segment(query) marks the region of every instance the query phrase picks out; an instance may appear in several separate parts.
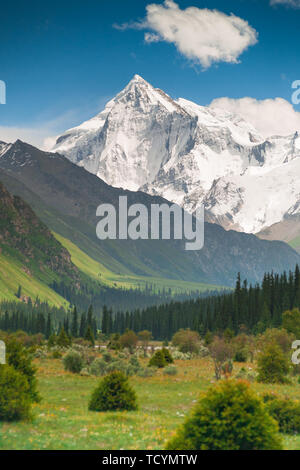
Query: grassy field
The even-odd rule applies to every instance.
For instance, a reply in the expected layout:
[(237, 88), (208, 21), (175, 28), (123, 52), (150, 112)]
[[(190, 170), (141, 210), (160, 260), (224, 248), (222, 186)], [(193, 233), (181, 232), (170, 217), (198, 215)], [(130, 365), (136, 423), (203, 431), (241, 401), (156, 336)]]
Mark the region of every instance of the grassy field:
[[(130, 382), (137, 392), (140, 408), (137, 412), (96, 413), (88, 411), (88, 402), (91, 392), (100, 378), (73, 375), (63, 371), (61, 360), (43, 359), (36, 362), (38, 367), (39, 389), (44, 401), (34, 407), (34, 421), (27, 423), (2, 424), (0, 428), (0, 449), (92, 449), (96, 450), (137, 449), (163, 449), (166, 442), (182, 422), (201, 394), (206, 391), (213, 381), (213, 365), (209, 359), (197, 359), (189, 361), (175, 361), (180, 373), (176, 376), (164, 376), (160, 370), (155, 377), (147, 378), (131, 377)], [(281, 395), (286, 395), (292, 398), (300, 398), (300, 385), (279, 386), (252, 384), (258, 393), (274, 391)], [(300, 449), (300, 435), (296, 436), (284, 436), (285, 449)], [(235, 364), (234, 373), (242, 366)]]
[(171, 289), (173, 293), (181, 293), (198, 290), (202, 292), (208, 290), (221, 290), (222, 286), (213, 285), (201, 283), (154, 277), (139, 276), (127, 274), (121, 274), (119, 275), (108, 269), (102, 264), (96, 261), (90, 257), (69, 240), (55, 233), (54, 235), (61, 244), (68, 250), (71, 255), (72, 261), (79, 269), (90, 277), (110, 287), (123, 288), (127, 289), (134, 288), (140, 288), (142, 289), (151, 284), (155, 290), (167, 289)]

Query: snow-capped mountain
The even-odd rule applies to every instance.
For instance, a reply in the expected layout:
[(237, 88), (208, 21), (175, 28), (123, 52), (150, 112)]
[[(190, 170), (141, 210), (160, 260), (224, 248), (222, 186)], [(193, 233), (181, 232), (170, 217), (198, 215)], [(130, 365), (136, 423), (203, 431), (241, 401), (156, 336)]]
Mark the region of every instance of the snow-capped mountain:
[(230, 228), (255, 234), (288, 216), (300, 213), (300, 159), (300, 138), (297, 133), (286, 137), (274, 136), (266, 139), (249, 123), (239, 116), (220, 109), (200, 106), (184, 99), (173, 100), (161, 90), (154, 88), (137, 74), (120, 94), (108, 103), (104, 110), (94, 118), (66, 132), (57, 139), (53, 151), (61, 153), (90, 172), (96, 174), (110, 185), (132, 190), (140, 190), (155, 195), (160, 195), (183, 206), (186, 210), (193, 211), (204, 201), (207, 211), (208, 219)]

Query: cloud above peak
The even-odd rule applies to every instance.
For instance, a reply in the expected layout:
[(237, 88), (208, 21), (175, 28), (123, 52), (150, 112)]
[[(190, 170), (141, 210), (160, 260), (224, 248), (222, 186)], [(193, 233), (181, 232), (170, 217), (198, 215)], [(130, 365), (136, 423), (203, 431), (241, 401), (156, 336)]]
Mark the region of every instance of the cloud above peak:
[(270, 0), (270, 5), (274, 6), (276, 5), (280, 5), (280, 4), (288, 6), (295, 8), (300, 8), (300, 0)]
[(231, 113), (239, 115), (249, 122), (266, 138), (275, 135), (289, 135), (297, 131), (300, 132), (300, 113), (295, 110), (291, 103), (282, 98), (259, 100), (253, 98), (247, 97), (239, 99), (234, 99), (223, 97), (212, 101), (210, 107), (220, 108), (225, 109)]
[(164, 4), (149, 4), (146, 8), (146, 18), (139, 22), (126, 23), (122, 25), (113, 25), (118, 29), (122, 30), (131, 29), (148, 30), (145, 34), (145, 42), (152, 43), (162, 41), (174, 44), (179, 52), (194, 63), (200, 64), (205, 69), (209, 68), (212, 64), (221, 62), (238, 63), (240, 55), (251, 46), (258, 42), (258, 32), (250, 26), (248, 22), (232, 14), (228, 15), (217, 10), (202, 9), (195, 7), (189, 7), (183, 10), (172, 0), (165, 0)]

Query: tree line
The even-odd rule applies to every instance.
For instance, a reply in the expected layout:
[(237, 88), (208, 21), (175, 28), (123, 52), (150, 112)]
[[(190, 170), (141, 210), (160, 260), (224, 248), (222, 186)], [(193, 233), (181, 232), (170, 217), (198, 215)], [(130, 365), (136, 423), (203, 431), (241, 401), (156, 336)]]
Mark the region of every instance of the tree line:
[(243, 328), (252, 333), (259, 333), (270, 327), (279, 327), (282, 322), (282, 313), (287, 310), (300, 307), (300, 272), (298, 264), (293, 272), (280, 274), (266, 273), (261, 284), (249, 285), (246, 280), (242, 282), (238, 273), (235, 289), (231, 292), (227, 292), (216, 295), (180, 302), (172, 302), (157, 306), (153, 306), (142, 309), (137, 309), (133, 312), (118, 312), (114, 315), (108, 311), (103, 310), (103, 321), (102, 328), (106, 334), (117, 333), (123, 333), (127, 328), (136, 332), (143, 330), (150, 330), (154, 338), (158, 340), (170, 339), (177, 330), (184, 328), (190, 328), (199, 332), (202, 337), (209, 331), (213, 333), (221, 332), (230, 329), (236, 334)]
[(94, 306), (90, 305), (84, 313), (78, 313), (79, 308), (76, 304), (70, 312), (50, 306), (46, 303), (35, 302), (29, 305), (11, 302), (1, 302), (0, 307), (0, 329), (7, 331), (16, 331), (20, 329), (30, 334), (43, 333), (47, 338), (53, 332), (59, 332), (63, 326), (67, 334), (77, 337), (85, 337), (87, 325), (91, 327), (94, 335), (100, 329), (104, 335), (110, 335), (114, 333), (124, 333), (127, 329), (137, 332), (145, 330), (151, 331), (154, 339), (159, 340), (170, 339), (180, 329), (190, 328), (204, 336), (208, 331), (214, 333), (221, 332), (229, 329), (237, 335), (242, 328), (254, 334), (262, 332), (269, 327), (279, 327), (282, 322), (282, 313), (287, 310), (300, 307), (300, 270), (298, 264), (293, 272), (279, 274), (273, 273), (266, 273), (261, 284), (249, 285), (246, 280), (242, 281), (239, 273), (235, 287), (232, 291), (180, 301), (173, 300), (163, 304), (150, 306), (140, 309), (115, 312), (104, 304), (101, 312), (94, 313)]

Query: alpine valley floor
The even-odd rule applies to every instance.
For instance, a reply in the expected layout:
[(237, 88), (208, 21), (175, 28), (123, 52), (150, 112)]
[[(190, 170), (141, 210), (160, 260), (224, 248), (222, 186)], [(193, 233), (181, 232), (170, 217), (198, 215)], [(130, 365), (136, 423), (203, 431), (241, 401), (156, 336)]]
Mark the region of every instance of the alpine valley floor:
[[(36, 360), (38, 371), (39, 389), (43, 399), (41, 403), (34, 406), (34, 418), (32, 422), (24, 423), (9, 423), (0, 425), (0, 450), (16, 449), (21, 450), (73, 450), (80, 449), (85, 450), (150, 449), (163, 449), (166, 442), (182, 422), (201, 394), (211, 386), (214, 374), (212, 361), (206, 358), (187, 361), (177, 360), (178, 375), (172, 377), (164, 375), (159, 371), (154, 377), (144, 378), (134, 377), (129, 380), (137, 393), (140, 409), (136, 412), (115, 412), (97, 413), (88, 411), (88, 399), (99, 378), (74, 375), (64, 371), (61, 360), (53, 359)], [(300, 400), (300, 386), (286, 385), (266, 385), (254, 383), (250, 386), (258, 393), (273, 392)], [(300, 436), (283, 435), (285, 450), (295, 450), (300, 448)], [(252, 367), (252, 364), (234, 364), (234, 376), (242, 367)]]

